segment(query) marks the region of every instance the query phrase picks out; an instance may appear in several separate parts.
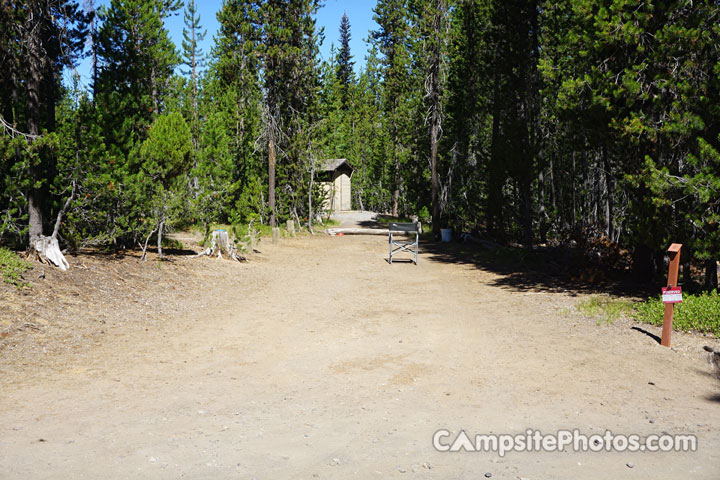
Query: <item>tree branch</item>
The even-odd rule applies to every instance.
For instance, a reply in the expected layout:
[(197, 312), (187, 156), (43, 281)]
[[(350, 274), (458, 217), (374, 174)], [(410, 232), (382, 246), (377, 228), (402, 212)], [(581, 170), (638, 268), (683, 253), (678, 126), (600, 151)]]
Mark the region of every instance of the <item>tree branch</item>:
[(67, 211), (75, 195), (76, 183), (74, 179), (72, 182), (72, 188), (70, 196), (67, 199), (63, 207), (58, 213), (53, 231), (51, 238), (57, 238), (59, 230), (63, 217)]

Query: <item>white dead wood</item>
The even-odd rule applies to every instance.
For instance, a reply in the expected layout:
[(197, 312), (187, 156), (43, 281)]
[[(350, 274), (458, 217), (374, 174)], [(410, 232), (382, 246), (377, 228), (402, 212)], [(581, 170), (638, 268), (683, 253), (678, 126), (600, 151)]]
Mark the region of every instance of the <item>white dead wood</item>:
[(75, 184), (73, 181), (71, 193), (62, 208), (58, 213), (52, 234), (48, 236), (41, 235), (35, 239), (31, 246), (41, 263), (46, 263), (51, 264), (57, 267), (62, 271), (66, 271), (70, 269), (70, 265), (60, 249), (57, 238), (63, 217), (67, 211), (75, 195)]
[(141, 247), (142, 251), (142, 255), (140, 261), (146, 261), (146, 255), (148, 244), (152, 235), (156, 232), (158, 227), (156, 226), (148, 235), (145, 240), (144, 245), (140, 244), (138, 245)]
[(245, 261), (246, 258), (238, 254), (234, 244), (229, 241), (229, 237), (227, 231), (223, 230), (216, 230), (212, 232), (211, 245), (204, 251), (194, 256), (194, 257), (207, 256), (212, 256), (216, 254), (219, 259), (222, 259), (222, 251), (225, 251), (229, 257), (237, 261)]
[(388, 229), (357, 228), (356, 228), (329, 228), (324, 231), (327, 235), (335, 236), (341, 233), (344, 234), (377, 235), (382, 235), (386, 236), (390, 233)]
[[(363, 228), (347, 227), (349, 228), (329, 228), (324, 231), (327, 235), (335, 236), (339, 234), (352, 235), (382, 235), (386, 236), (389, 235), (389, 229)], [(392, 230), (394, 235), (415, 235), (415, 232), (396, 231)], [(418, 226), (418, 232), (422, 234), (422, 224), (419, 222), (415, 222)]]
[(33, 245), (35, 251), (41, 262), (54, 265), (63, 271), (69, 270), (70, 266), (61, 251), (56, 237), (40, 236)]

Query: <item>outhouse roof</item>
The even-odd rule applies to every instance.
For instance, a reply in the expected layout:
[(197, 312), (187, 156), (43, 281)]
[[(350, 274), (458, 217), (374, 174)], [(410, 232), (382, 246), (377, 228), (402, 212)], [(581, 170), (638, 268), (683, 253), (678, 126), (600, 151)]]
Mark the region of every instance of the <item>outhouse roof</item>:
[(347, 159), (342, 158), (340, 159), (329, 159), (324, 161), (321, 167), (322, 170), (328, 172), (337, 170), (343, 166), (343, 164), (348, 167), (351, 171), (355, 169), (348, 163)]

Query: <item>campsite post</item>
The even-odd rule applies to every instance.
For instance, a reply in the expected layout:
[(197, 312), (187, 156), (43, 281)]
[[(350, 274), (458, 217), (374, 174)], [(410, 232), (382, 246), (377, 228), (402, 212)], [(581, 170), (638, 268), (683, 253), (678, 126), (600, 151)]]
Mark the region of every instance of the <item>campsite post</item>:
[[(674, 243), (668, 248), (669, 260), (669, 268), (667, 284), (668, 289), (672, 287), (677, 287), (678, 272), (679, 270), (680, 255), (682, 244)], [(664, 298), (664, 314), (661, 341), (661, 345), (668, 347), (670, 347), (674, 311), (674, 303), (666, 302)]]

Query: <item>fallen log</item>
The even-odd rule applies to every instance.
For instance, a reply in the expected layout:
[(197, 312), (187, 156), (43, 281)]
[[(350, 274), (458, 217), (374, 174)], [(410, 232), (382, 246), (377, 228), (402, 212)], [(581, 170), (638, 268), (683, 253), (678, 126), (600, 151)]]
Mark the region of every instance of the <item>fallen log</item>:
[[(357, 228), (356, 228), (329, 228), (324, 231), (327, 235), (335, 236), (341, 233), (351, 235), (351, 234), (364, 235), (382, 235), (386, 236), (390, 233), (388, 229)], [(401, 234), (405, 232), (403, 232), (397, 232)]]

